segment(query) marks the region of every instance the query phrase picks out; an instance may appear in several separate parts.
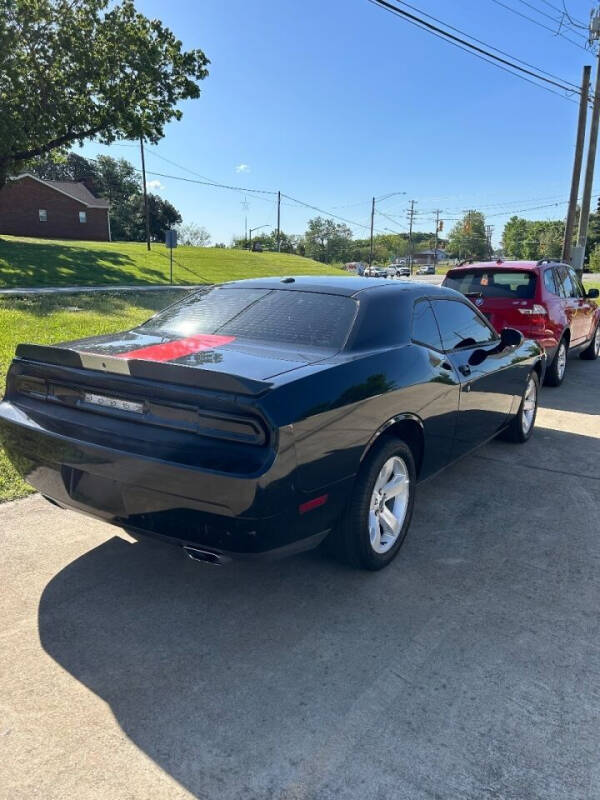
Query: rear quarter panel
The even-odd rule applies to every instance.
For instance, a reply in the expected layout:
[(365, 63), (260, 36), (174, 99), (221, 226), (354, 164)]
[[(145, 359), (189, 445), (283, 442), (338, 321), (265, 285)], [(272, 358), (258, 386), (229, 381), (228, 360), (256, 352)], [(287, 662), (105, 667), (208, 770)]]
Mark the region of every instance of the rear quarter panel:
[(422, 475), (435, 471), (445, 464), (450, 456), (458, 403), (459, 385), (454, 373), (442, 368), (443, 358), (417, 345), (407, 345), (374, 353), (353, 354), (348, 360), (328, 367), (275, 389), (265, 401), (265, 409), (281, 425), (292, 425), (297, 461), (295, 483), (301, 491), (312, 491), (355, 475), (367, 447), (390, 420), (405, 415), (417, 421), (423, 430), (425, 453)]

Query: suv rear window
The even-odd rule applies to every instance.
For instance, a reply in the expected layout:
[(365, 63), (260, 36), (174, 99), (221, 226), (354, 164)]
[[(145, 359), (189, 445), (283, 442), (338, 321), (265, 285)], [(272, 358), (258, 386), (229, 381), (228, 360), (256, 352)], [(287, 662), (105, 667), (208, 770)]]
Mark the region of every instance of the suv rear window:
[(535, 296), (536, 282), (537, 278), (535, 273), (527, 271), (478, 270), (468, 271), (462, 270), (448, 273), (444, 282), (444, 286), (454, 289), (465, 295), (475, 295), (487, 298), (531, 299)]
[(194, 294), (162, 311), (138, 329), (144, 332), (175, 334), (184, 337), (200, 334), (223, 334), (249, 339), (340, 349), (344, 344), (354, 320), (357, 308), (356, 302), (350, 297), (295, 290), (278, 290), (250, 288), (216, 287)]

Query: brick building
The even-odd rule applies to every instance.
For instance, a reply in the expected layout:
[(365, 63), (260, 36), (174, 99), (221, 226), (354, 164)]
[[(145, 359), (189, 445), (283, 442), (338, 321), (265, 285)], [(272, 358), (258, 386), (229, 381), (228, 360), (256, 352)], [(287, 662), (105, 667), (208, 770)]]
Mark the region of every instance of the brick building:
[(109, 201), (94, 196), (82, 182), (43, 180), (27, 173), (9, 179), (0, 192), (0, 234), (46, 238), (110, 241)]

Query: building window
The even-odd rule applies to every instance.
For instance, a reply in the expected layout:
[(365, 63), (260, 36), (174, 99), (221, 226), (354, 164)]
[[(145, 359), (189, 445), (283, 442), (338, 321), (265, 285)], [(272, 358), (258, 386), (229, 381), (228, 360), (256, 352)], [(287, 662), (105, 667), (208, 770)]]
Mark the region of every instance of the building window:
[(47, 210), (43, 209), (39, 209), (38, 211), (39, 219), (40, 222), (47, 222), (48, 217), (47, 214)]
[(82, 223), (86, 223), (87, 221), (87, 216), (85, 211), (80, 211), (79, 214), (79, 222)]

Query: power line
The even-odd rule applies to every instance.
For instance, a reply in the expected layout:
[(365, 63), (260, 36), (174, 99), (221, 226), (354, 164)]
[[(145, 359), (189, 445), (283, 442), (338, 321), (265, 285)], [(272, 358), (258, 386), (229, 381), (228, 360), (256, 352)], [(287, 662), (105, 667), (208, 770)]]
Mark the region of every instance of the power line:
[[(488, 51), (466, 40), (440, 28), (384, 0), (368, 0), (373, 4), (401, 17), (416, 27), (426, 30), (442, 40), (476, 56), (481, 60), (496, 67), (537, 87), (553, 93), (571, 102), (577, 102), (570, 98), (549, 87), (554, 86), (571, 95), (580, 91), (571, 87), (535, 72)], [(532, 81), (527, 75), (531, 76), (536, 79)], [(544, 86), (536, 80), (549, 85)]]
[(565, 0), (563, 0), (563, 7), (562, 9), (554, 5), (547, 0), (541, 0), (542, 3), (547, 6), (560, 13), (565, 15), (571, 24), (584, 29), (587, 31), (590, 28), (585, 23), (577, 18), (572, 16), (567, 10)]
[[(548, 31), (554, 35), (558, 35), (566, 41), (570, 43), (574, 46), (587, 52), (587, 48), (577, 42), (574, 41), (559, 31), (558, 32), (538, 20), (523, 13), (512, 7), (507, 5), (499, 0), (491, 0), (496, 4), (517, 15)], [(576, 34), (580, 36), (582, 34)]]
[[(559, 10), (560, 17), (556, 17), (545, 12), (526, 0), (517, 0), (524, 5), (540, 15), (554, 22), (559, 24), (559, 26), (563, 24), (564, 20), (568, 15), (564, 12)], [(586, 37), (576, 31), (572, 31), (574, 35), (584, 39), (586, 42), (588, 37)], [(561, 35), (559, 30), (556, 35)]]
[(206, 181), (168, 174), (152, 171), (146, 171), (147, 174), (190, 183), (237, 191), (276, 196), (277, 192), (276, 191), (260, 189), (224, 184), (212, 181)]
[[(203, 181), (162, 173), (145, 171), (147, 174), (190, 183), (204, 185), (236, 191), (258, 192), (271, 195), (277, 195), (276, 191), (266, 190), (250, 189), (214, 182)], [(346, 218), (281, 192), (281, 196), (296, 204), (359, 228), (369, 230), (370, 225)], [(518, 209), (506, 210), (484, 215), (488, 217), (495, 217), (510, 216), (542, 209), (567, 205), (568, 199)], [(397, 226), (399, 223), (398, 218), (380, 211), (375, 212)], [(418, 211), (413, 207), (412, 214), (413, 218), (422, 217), (429, 212), (423, 211)], [(390, 232), (400, 234), (406, 231), (375, 228), (379, 233)], [(487, 206), (479, 206), (479, 208), (493, 207), (515, 201), (505, 201), (501, 203), (491, 204)], [(443, 216), (444, 221), (454, 221), (463, 217)], [(90, 163), (98, 163), (96, 159), (89, 158)], [(141, 174), (142, 170), (134, 166), (135, 171)], [(600, 194), (593, 194), (593, 198), (600, 197)], [(450, 211), (446, 213), (452, 214), (454, 212)]]
[[(322, 214), (326, 214), (330, 217), (337, 219), (353, 226), (363, 228), (370, 231), (370, 225), (365, 224), (351, 220), (341, 216), (334, 214), (329, 211), (320, 208), (283, 193), (280, 195), (300, 205)], [(374, 229), (380, 232), (385, 232), (380, 229)]]
[(477, 43), (493, 50), (523, 65), (564, 83), (568, 84), (577, 90), (581, 87), (577, 84), (569, 81), (519, 58), (476, 37), (468, 33), (463, 30), (443, 21), (436, 17), (419, 9), (415, 6), (403, 0), (395, 0), (400, 4), (422, 14), (426, 17), (433, 20), (441, 25), (445, 25), (447, 28), (465, 36)]
[[(562, 13), (566, 16), (572, 26), (586, 30), (589, 35), (589, 25), (578, 19), (572, 16), (567, 9), (565, 0), (562, 0)], [(546, 0), (542, 0), (545, 4), (553, 8), (557, 8), (550, 3)]]

